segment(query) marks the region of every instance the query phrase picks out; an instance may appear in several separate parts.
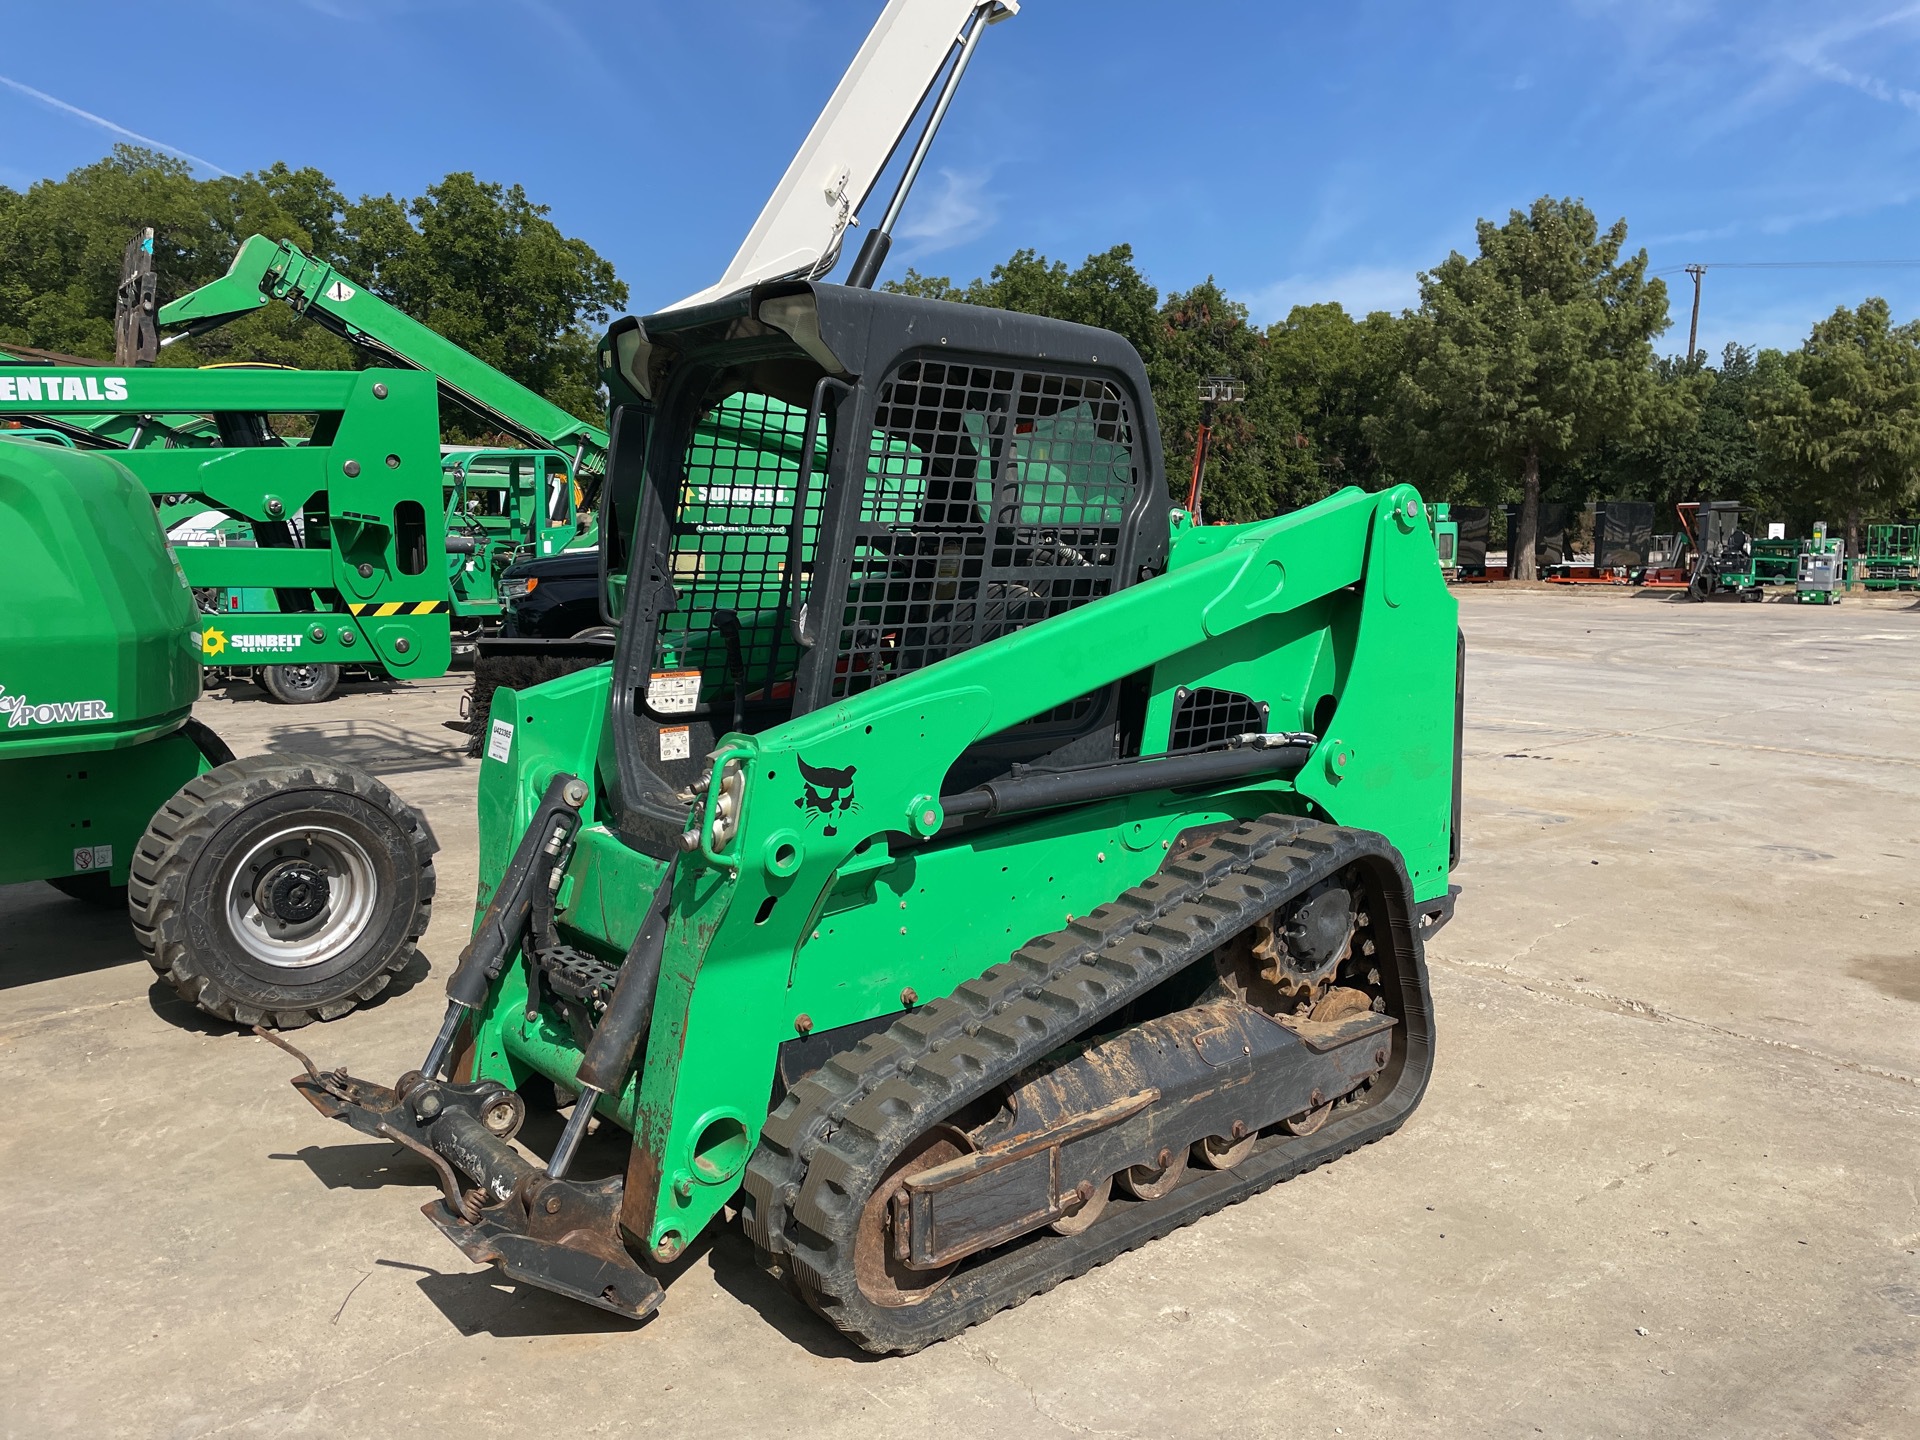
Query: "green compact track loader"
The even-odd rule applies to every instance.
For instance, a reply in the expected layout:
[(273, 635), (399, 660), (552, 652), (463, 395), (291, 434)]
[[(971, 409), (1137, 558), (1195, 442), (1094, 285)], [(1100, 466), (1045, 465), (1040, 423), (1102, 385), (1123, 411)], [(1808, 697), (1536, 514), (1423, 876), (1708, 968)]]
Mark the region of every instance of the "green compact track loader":
[(421, 818), (370, 775), (317, 759), (266, 757), (239, 759), (191, 711), (200, 690), (203, 623), (187, 578), (165, 540), (150, 492), (119, 459), (36, 441), (0, 438), (0, 531), (9, 541), (0, 594), (7, 618), (0, 655), (0, 884), (45, 880), (75, 899), (129, 907), (136, 938), (156, 971), (200, 1009), (229, 1021), (290, 1026), (341, 1014), (380, 992), (413, 958), (433, 894), (432, 838)]
[[(474, 935), (448, 982), (448, 1008), (419, 1065), (388, 1087), (308, 1064), (293, 1083), (321, 1113), (409, 1147), (433, 1165), (443, 1193), (425, 1213), (466, 1254), (520, 1280), (634, 1318), (658, 1307), (666, 1267), (731, 1206), (769, 1271), (860, 1346), (915, 1350), (1221, 1207), (1393, 1132), (1422, 1098), (1435, 1045), (1423, 941), (1452, 914), (1459, 827), (1462, 646), (1427, 507), (1410, 487), (1347, 491), (1254, 525), (1197, 527), (1172, 507), (1146, 371), (1120, 335), (1059, 321), (802, 280), (777, 281), (613, 327), (602, 350), (612, 421), (601, 552), (619, 637), (612, 662), (492, 699), (480, 780), (480, 882)], [(802, 417), (797, 444), (718, 449), (710, 423), (720, 407)], [(533, 1150), (514, 1143), (529, 1107), (572, 1109)], [(631, 1139), (623, 1166), (581, 1143), (594, 1118)]]

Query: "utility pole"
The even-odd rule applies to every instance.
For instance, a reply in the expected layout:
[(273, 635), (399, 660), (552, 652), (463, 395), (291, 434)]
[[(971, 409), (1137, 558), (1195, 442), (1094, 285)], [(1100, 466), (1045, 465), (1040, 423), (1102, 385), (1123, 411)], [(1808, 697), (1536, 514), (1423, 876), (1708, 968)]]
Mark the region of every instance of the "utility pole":
[(1697, 351), (1697, 337), (1701, 298), (1701, 288), (1706, 266), (1699, 264), (1685, 266), (1685, 271), (1693, 280), (1694, 291), (1689, 336), (1688, 360), (1690, 364)]

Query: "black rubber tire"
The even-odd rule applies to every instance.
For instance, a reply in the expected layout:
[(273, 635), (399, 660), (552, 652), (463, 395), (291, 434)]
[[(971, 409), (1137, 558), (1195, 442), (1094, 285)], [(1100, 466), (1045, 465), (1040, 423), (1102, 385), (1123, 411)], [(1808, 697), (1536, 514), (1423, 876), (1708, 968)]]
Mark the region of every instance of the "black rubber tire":
[[(431, 916), (436, 842), (424, 818), (373, 776), (352, 768), (306, 758), (251, 757), (218, 766), (186, 784), (159, 810), (135, 849), (128, 901), (135, 934), (155, 971), (182, 996), (212, 1016), (242, 1025), (262, 1024), (283, 1029), (337, 1018), (376, 996), (412, 961)], [(356, 844), (371, 874), (369, 914), (339, 952), (299, 969), (276, 965), (250, 952), (236, 935), (226, 901), (237, 879), (234, 872), (260, 838), (304, 824), (327, 827)]]
[(258, 674), (260, 686), (276, 701), (287, 704), (307, 704), (324, 702), (333, 696), (340, 683), (341, 668), (338, 664), (320, 663), (309, 665), (281, 665), (260, 667)]
[(47, 883), (69, 897), (95, 907), (106, 909), (119, 909), (127, 904), (128, 887), (113, 885), (106, 871), (47, 878)]

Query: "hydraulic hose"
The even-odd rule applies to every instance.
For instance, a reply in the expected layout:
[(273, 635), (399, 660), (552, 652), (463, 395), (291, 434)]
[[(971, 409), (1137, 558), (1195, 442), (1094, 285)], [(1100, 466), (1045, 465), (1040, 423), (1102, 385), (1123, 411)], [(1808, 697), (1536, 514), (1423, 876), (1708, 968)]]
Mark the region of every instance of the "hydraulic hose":
[(1113, 762), (1060, 771), (1033, 770), (995, 780), (941, 799), (942, 810), (949, 819), (1001, 815), (1081, 804), (1155, 790), (1219, 784), (1266, 775), (1293, 775), (1303, 768), (1317, 738), (1311, 734), (1249, 734), (1238, 738), (1227, 748), (1198, 753)]
[(524, 934), (535, 901), (549, 883), (550, 873), (578, 828), (580, 810), (589, 795), (586, 784), (574, 775), (557, 773), (550, 781), (498, 887), (447, 983), (449, 1003), (440, 1029), (420, 1070), (429, 1079), (440, 1078), (465, 1015), (484, 1004), (490, 988)]

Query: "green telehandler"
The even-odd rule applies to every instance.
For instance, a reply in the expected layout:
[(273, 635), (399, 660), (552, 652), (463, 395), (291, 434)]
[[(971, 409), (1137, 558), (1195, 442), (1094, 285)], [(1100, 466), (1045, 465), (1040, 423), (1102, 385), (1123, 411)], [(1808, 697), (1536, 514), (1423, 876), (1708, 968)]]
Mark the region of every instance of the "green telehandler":
[(0, 437), (0, 530), (10, 542), (0, 593), (9, 621), (0, 657), (0, 885), (44, 879), (76, 900), (130, 907), (135, 936), (153, 967), (182, 997), (223, 1020), (287, 1027), (342, 1014), (385, 989), (415, 958), (434, 892), (433, 840), (423, 820), (380, 782), (350, 767), (297, 757), (235, 757), (190, 711), (199, 692), (204, 618), (161, 530), (149, 492), (119, 459), (58, 444)]

